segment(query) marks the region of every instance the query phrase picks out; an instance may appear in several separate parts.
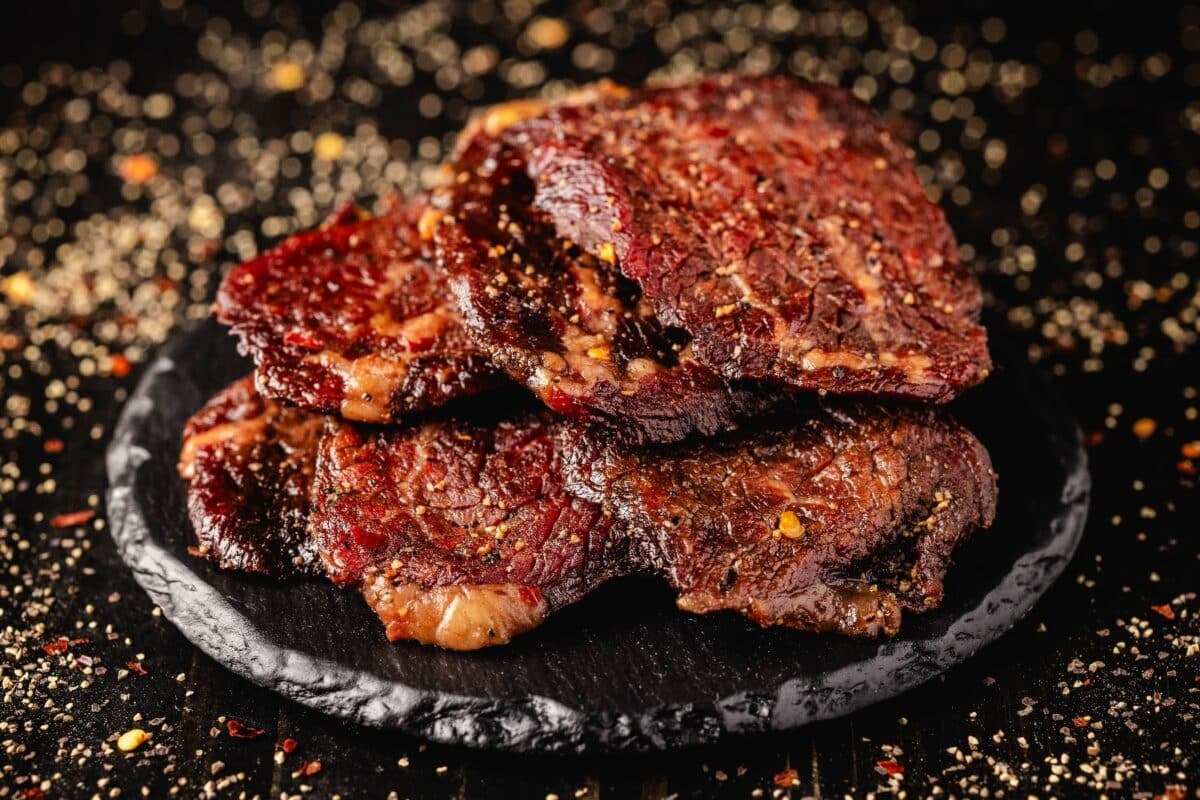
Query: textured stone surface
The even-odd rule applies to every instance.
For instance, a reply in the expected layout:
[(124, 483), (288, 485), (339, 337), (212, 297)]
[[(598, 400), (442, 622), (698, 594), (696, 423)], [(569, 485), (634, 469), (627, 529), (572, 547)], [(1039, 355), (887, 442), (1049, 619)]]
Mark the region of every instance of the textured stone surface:
[(463, 654), (389, 642), (358, 596), (317, 582), (278, 583), (220, 571), (185, 553), (190, 539), (182, 487), (172, 470), (184, 421), (210, 394), (247, 369), (228, 339), (209, 321), (170, 345), (126, 406), (108, 454), (112, 534), (139, 582), (187, 637), (231, 670), (312, 707), (367, 724), (397, 728), (439, 741), (526, 751), (649, 750), (712, 741), (734, 733), (790, 728), (852, 711), (910, 688), (972, 655), (1012, 626), (1060, 574), (1078, 543), (1086, 513), (1089, 479), (1077, 429), (1039, 383), (1002, 356), (996, 376), (953, 406), (960, 419), (987, 444), (1001, 479), (1001, 501), (996, 525), (967, 545), (948, 579), (943, 607), (908, 623), (896, 640), (870, 642), (758, 629), (731, 615), (697, 618), (675, 610), (664, 587), (652, 582), (622, 581), (604, 588), (528, 637), (496, 650)]

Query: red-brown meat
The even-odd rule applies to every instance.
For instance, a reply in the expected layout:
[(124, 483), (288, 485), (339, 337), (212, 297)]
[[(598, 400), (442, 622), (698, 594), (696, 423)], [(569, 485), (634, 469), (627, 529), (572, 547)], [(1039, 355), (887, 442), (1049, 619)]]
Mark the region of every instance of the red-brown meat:
[(862, 636), (891, 635), (898, 630), (902, 608), (919, 612), (941, 603), (943, 578), (954, 549), (972, 530), (992, 524), (997, 490), (988, 455), (978, 440), (939, 411), (854, 407), (819, 411), (795, 428), (770, 427), (752, 434), (672, 448), (629, 449), (576, 433), (564, 448), (575, 493), (602, 503), (627, 529), (638, 565), (663, 575), (679, 593), (678, 606), (695, 613), (734, 609), (761, 624)]
[(274, 575), (318, 574), (320, 568), (307, 534), (310, 483), (322, 421), (319, 416), (264, 399), (255, 389), (252, 377), (243, 378), (216, 395), (186, 423), (179, 465), (180, 474), (189, 481), (188, 508), (200, 554), (224, 568)]
[(317, 444), (318, 417), (262, 401), (247, 378), (219, 395), (189, 423), (181, 464), (201, 552), (226, 567), (278, 574), (313, 571), (315, 561), (335, 583), (359, 587), (393, 639), (411, 639), (455, 649), (473, 649), (509, 641), (609, 578), (628, 574), (661, 575), (677, 590), (680, 608), (697, 613), (733, 609), (763, 624), (863, 636), (894, 635), (904, 609), (919, 612), (939, 604), (950, 556), (966, 535), (992, 521), (997, 490), (987, 454), (976, 439), (938, 410), (857, 408), (811, 410), (799, 424), (769, 423), (757, 430), (677, 447), (632, 447), (540, 412), (496, 410), (489, 419), (433, 421), (390, 430), (329, 419)]
[(486, 424), (461, 421), (434, 422), (399, 430), (375, 429), (332, 421), (320, 444), (311, 531), (329, 576), (337, 583), (362, 585), (368, 602), (385, 623), (389, 639), (411, 638), (455, 649), (470, 649), (503, 642), (541, 623), (550, 612), (575, 601), (604, 580), (628, 568), (624, 542), (598, 505), (572, 497), (564, 488), (557, 436), (561, 423), (541, 414), (521, 413), (510, 419)]
[(487, 357), (468, 341), (441, 272), (422, 243), (418, 229), (424, 205), (417, 201), (383, 217), (357, 220), (352, 212), (343, 212), (323, 228), (296, 235), (274, 249), (230, 272), (223, 281), (217, 298), (217, 315), (240, 338), (241, 348), (256, 361), (258, 385), (265, 395), (308, 409), (368, 422), (385, 422), (496, 386), (502, 379)]
[(548, 215), (558, 235), (590, 252), (616, 260), (621, 272), (638, 283), (663, 324), (689, 333), (695, 358), (730, 380), (759, 378), (801, 390), (896, 396), (941, 402), (983, 379), (990, 367), (985, 332), (977, 323), (981, 300), (979, 285), (959, 263), (954, 238), (940, 209), (926, 198), (906, 150), (864, 105), (842, 90), (785, 79), (721, 76), (678, 87), (604, 93), (598, 101), (555, 106), (508, 126), (497, 136), (519, 152), (535, 188), (534, 205)]
[(557, 237), (544, 214), (531, 207), (532, 189), (520, 152), (481, 132), (466, 146), (454, 168), (455, 178), (436, 200), (446, 215), (434, 231), (441, 264), (449, 274), (469, 333), (496, 361), (555, 411), (580, 420), (609, 423), (625, 440), (671, 442), (695, 432), (711, 434), (731, 428), (738, 418), (769, 405), (769, 396), (747, 387), (731, 387), (711, 369), (697, 362), (682, 330), (663, 328), (636, 285), (621, 276), (605, 253), (592, 256)]

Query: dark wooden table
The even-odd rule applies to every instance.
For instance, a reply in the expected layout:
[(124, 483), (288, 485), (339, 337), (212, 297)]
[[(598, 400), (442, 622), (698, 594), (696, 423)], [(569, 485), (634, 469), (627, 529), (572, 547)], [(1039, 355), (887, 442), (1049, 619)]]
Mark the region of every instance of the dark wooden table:
[[(646, 4), (601, 0), (562, 7), (505, 4), (301, 7), (265, 3), (76, 1), (9, 8), (0, 33), (0, 255), (0, 567), (0, 797), (729, 797), (866, 795), (1200, 797), (1200, 649), (1196, 473), (1200, 466), (1197, 242), (1200, 237), (1200, 8), (1155, 3), (1063, 13), (1059, 5), (932, 2), (919, 5)], [(855, 87), (883, 112), (904, 112), (917, 154), (1001, 320), (991, 334), (1023, 346), (1066, 397), (1088, 435), (1096, 491), (1085, 541), (1066, 576), (1010, 635), (937, 681), (848, 719), (710, 748), (645, 756), (542, 758), (473, 752), (355, 727), (318, 715), (236, 678), (194, 650), (150, 605), (121, 564), (105, 531), (103, 449), (123, 399), (154, 350), (183, 319), (203, 314), (222, 268), (352, 196), (367, 201), (395, 186), (411, 191), (471, 105), (535, 90), (547, 80), (588, 80), (606, 74), (633, 82), (666, 65), (793, 71)], [(117, 736), (136, 727), (152, 737), (131, 753), (116, 749)]]

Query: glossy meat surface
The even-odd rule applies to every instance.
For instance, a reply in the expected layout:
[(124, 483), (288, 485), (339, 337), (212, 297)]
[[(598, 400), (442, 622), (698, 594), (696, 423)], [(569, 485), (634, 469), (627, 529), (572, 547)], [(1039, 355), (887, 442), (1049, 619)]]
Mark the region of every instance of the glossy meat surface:
[(939, 605), (952, 552), (970, 532), (993, 521), (997, 488), (987, 453), (975, 438), (940, 411), (852, 407), (813, 410), (800, 425), (771, 424), (757, 431), (674, 447), (632, 447), (596, 432), (527, 413), (491, 426), (460, 422), (431, 423), (406, 433), (370, 431), (340, 423), (322, 443), (314, 533), (334, 580), (366, 580), (366, 593), (389, 627), (389, 636), (430, 641), (429, 630), (470, 628), (463, 616), (488, 621), (455, 641), (492, 644), (531, 627), (611, 576), (633, 574), (662, 576), (677, 590), (679, 607), (696, 614), (732, 609), (762, 624), (867, 637), (896, 634), (903, 610), (918, 612)]
[(316, 474), (311, 531), (328, 575), (337, 583), (363, 585), (366, 598), (385, 623), (390, 639), (411, 638), (461, 650), (507, 642), (512, 636), (539, 624), (551, 611), (573, 602), (624, 567), (624, 543), (598, 505), (572, 497), (564, 488), (557, 439), (560, 423), (537, 412), (489, 422), (442, 421), (401, 429), (375, 429), (333, 421), (321, 441)]
[(321, 570), (337, 584), (359, 588), (390, 636), (464, 650), (506, 643), (613, 576), (662, 575), (678, 593), (678, 605), (689, 612), (736, 611), (761, 624), (868, 637), (895, 634), (903, 610), (922, 611), (942, 601), (942, 580), (954, 550), (971, 531), (991, 524), (996, 500), (995, 478), (981, 443), (940, 411), (858, 407), (815, 409), (798, 422), (773, 421), (756, 430), (670, 447), (633, 447), (541, 412), (498, 408), (487, 416), (384, 428), (328, 419), (318, 441), (319, 417), (261, 399), (247, 378), (219, 395), (189, 423), (181, 463), (201, 553), (224, 566), (278, 575)]
[[(502, 366), (556, 412), (583, 421), (608, 423), (627, 441), (673, 442), (693, 433), (712, 434), (731, 428), (739, 418), (771, 404), (768, 394), (746, 387), (734, 387), (694, 358), (686, 333), (663, 327), (636, 285), (619, 274), (607, 252), (591, 256), (558, 237), (544, 214), (530, 206), (533, 189), (521, 151), (487, 135), (487, 115), (454, 166), (454, 179), (434, 200), (445, 215), (433, 232), (441, 264), (447, 270), (471, 337)], [(506, 118), (500, 109), (489, 113)]]
[(734, 609), (760, 624), (862, 636), (893, 635), (899, 628), (902, 609), (920, 612), (941, 603), (942, 580), (955, 547), (974, 529), (990, 525), (995, 513), (996, 482), (987, 453), (977, 439), (943, 413), (927, 410), (853, 407), (820, 410), (802, 424), (674, 448), (628, 449), (576, 435), (564, 448), (573, 490), (602, 504), (627, 528), (639, 564), (664, 576), (678, 592), (678, 606), (695, 613)]
[(674, 88), (647, 88), (586, 103), (557, 106), (508, 126), (500, 137), (520, 151), (535, 186), (534, 204), (549, 216), (558, 234), (593, 254), (605, 254), (640, 287), (662, 323), (688, 332), (695, 357), (730, 380), (756, 378), (800, 390), (891, 396), (941, 402), (983, 379), (990, 368), (985, 332), (977, 322), (982, 296), (977, 282), (959, 263), (954, 237), (940, 209), (926, 198), (906, 149), (866, 107), (843, 90), (783, 78), (719, 76)]
[(187, 507), (197, 540), (195, 552), (225, 568), (283, 577), (300, 574), (318, 574), (319, 568), (307, 535), (309, 489), (322, 421), (319, 416), (265, 399), (255, 389), (252, 377), (244, 377), (213, 397), (186, 425), (179, 463), (180, 475), (188, 480)]
[(486, 357), (467, 340), (443, 276), (420, 239), (419, 228), (425, 205), (418, 200), (385, 216), (361, 220), (348, 208), (323, 227), (294, 236), (274, 249), (228, 273), (217, 297), (217, 317), (239, 337), (242, 350), (256, 361), (258, 385), (265, 395), (308, 409), (368, 422), (385, 422), (499, 385), (503, 378)]

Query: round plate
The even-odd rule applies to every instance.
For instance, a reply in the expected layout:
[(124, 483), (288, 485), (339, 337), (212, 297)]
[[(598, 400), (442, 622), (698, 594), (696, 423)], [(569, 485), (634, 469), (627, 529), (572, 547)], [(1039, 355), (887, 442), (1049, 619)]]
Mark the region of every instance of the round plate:
[(657, 581), (628, 579), (612, 582), (510, 645), (465, 654), (385, 640), (383, 629), (356, 592), (337, 589), (325, 581), (276, 582), (217, 569), (186, 551), (192, 535), (185, 508), (185, 490), (174, 469), (184, 422), (209, 396), (250, 369), (226, 333), (209, 320), (177, 339), (150, 368), (122, 414), (107, 456), (111, 533), (139, 583), (190, 641), (235, 672), (311, 707), (362, 723), (395, 728), (437, 741), (525, 751), (648, 750), (708, 742), (733, 733), (795, 728), (815, 720), (838, 716), (910, 689), (969, 656), (1011, 627), (1060, 575), (1078, 544), (1085, 519), (1090, 482), (1079, 432), (1045, 385), (1015, 358), (953, 406), (956, 414), (987, 446), (1001, 478), (998, 520), (963, 547), (948, 577), (943, 607), (921, 616), (907, 615), (896, 639), (863, 641), (756, 627), (734, 614), (693, 616), (674, 609), (670, 592)]

